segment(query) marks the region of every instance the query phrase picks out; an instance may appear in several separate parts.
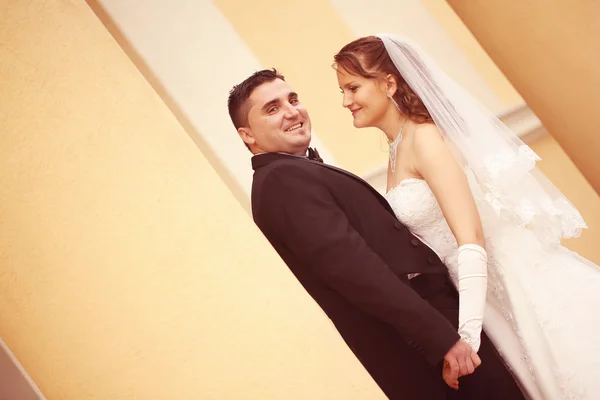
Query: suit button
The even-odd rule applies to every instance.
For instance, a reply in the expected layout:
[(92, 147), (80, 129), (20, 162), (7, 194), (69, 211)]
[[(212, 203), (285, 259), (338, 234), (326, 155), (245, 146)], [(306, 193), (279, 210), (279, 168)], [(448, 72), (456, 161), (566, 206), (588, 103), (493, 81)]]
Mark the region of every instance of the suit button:
[(416, 247), (420, 245), (420, 241), (417, 239), (411, 239), (411, 244), (415, 247)]

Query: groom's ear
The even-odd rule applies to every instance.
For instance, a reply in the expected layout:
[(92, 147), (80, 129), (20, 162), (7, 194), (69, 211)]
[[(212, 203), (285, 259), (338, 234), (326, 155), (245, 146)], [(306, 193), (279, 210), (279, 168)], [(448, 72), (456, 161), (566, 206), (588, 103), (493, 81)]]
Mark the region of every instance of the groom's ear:
[(239, 127), (237, 131), (240, 137), (247, 145), (251, 146), (256, 144), (256, 141), (251, 129), (248, 127)]
[(396, 78), (391, 74), (388, 74), (385, 79), (386, 81), (387, 88), (387, 92), (388, 96), (394, 96), (398, 89), (398, 86)]

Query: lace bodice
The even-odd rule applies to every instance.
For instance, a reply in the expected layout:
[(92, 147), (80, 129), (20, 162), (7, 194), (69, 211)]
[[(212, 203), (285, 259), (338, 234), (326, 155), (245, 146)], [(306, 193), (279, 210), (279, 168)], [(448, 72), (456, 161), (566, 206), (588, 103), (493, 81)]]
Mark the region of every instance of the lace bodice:
[[(433, 193), (426, 182), (421, 179), (411, 178), (404, 180), (395, 188), (387, 194), (387, 200), (391, 205), (398, 219), (405, 224), (414, 235), (418, 237), (436, 252), (447, 268), (455, 286), (459, 288), (458, 282), (460, 278), (461, 303), (459, 319), (459, 334), (477, 351), (480, 345), (480, 339), (487, 282), (487, 256), (484, 249), (472, 244), (467, 246), (479, 247), (485, 260), (483, 266), (478, 262), (473, 264), (463, 258), (462, 273), (458, 273), (459, 255), (461, 250), (458, 246), (454, 236), (447, 223), (440, 207)], [(463, 251), (470, 252), (463, 247)]]
[(456, 279), (456, 256), (458, 248), (457, 242), (444, 217), (441, 209), (434, 195), (425, 180), (414, 178), (403, 179), (400, 184), (386, 194), (386, 198), (398, 219), (416, 236), (433, 249), (448, 268), (452, 278)]

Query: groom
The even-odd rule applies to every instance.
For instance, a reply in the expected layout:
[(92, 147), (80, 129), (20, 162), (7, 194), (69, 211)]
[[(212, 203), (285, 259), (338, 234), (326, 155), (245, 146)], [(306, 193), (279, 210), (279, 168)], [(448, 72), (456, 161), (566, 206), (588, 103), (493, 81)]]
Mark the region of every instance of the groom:
[[(253, 154), (252, 166), (255, 171), (252, 190), (252, 209), (255, 222), (303, 286), (330, 318), (349, 347), (389, 398), (409, 400), (436, 399), (523, 399), (519, 389), (494, 348), (484, 334), (479, 356), (457, 335), (458, 312), (458, 295), (448, 279), (447, 270), (435, 253), (411, 234), (396, 218), (385, 199), (363, 180), (345, 171), (324, 164), (315, 150), (309, 148), (311, 137), (311, 121), (298, 96), (275, 69), (257, 72), (231, 90), (228, 102), (230, 117), (241, 138)], [(422, 273), (409, 281), (410, 273)]]

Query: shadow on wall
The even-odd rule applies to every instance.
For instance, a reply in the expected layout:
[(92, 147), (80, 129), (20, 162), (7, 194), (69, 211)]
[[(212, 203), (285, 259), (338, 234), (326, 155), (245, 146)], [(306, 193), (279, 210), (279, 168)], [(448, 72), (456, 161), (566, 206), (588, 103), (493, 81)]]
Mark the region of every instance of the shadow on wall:
[(12, 399), (25, 400), (47, 400), (12, 353), (6, 344), (0, 338), (0, 399), (4, 399), (8, 400)]

